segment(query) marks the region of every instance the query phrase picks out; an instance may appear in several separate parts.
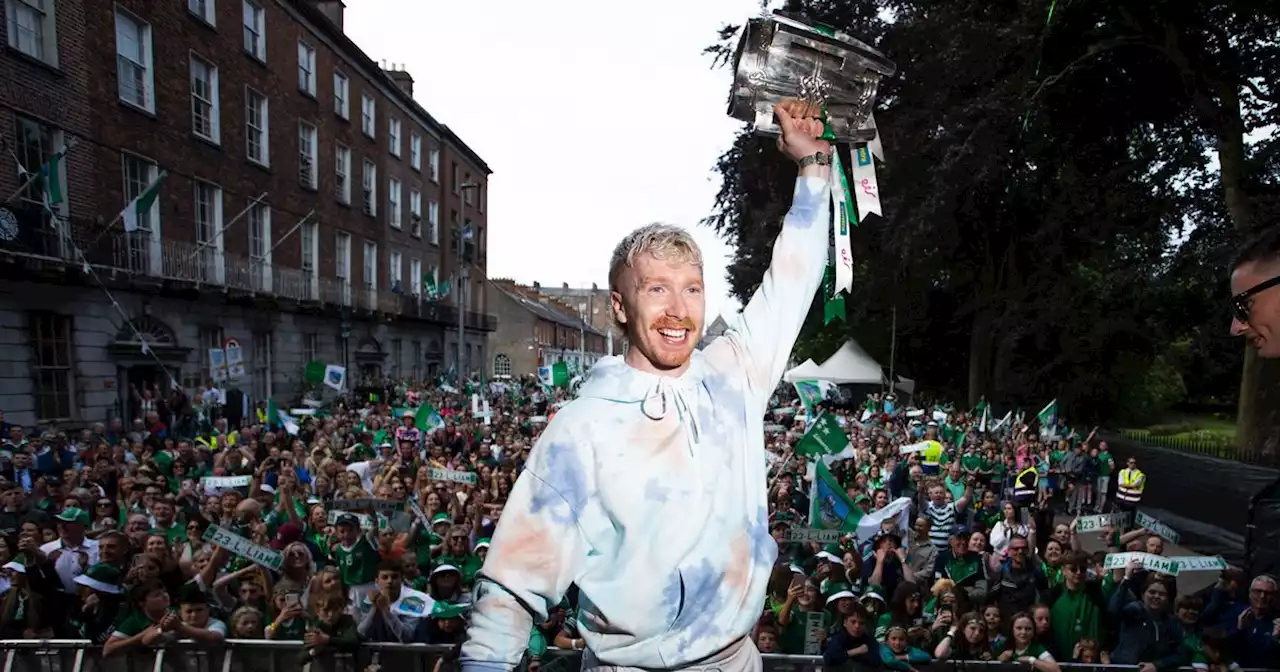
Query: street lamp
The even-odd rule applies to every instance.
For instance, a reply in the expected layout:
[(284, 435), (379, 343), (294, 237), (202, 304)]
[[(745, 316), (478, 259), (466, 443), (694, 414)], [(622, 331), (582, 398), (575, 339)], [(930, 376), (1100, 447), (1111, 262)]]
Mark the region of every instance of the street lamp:
[(467, 182), (459, 186), (459, 194), (461, 198), (457, 252), (457, 260), (459, 277), (457, 298), (458, 310), (458, 320), (456, 365), (458, 370), (458, 381), (463, 380), (463, 358), (465, 334), (465, 312), (464, 291), (469, 290), (469, 272), (464, 260), (464, 243), (466, 227), (465, 209), (468, 190), (479, 189), (480, 185), (476, 182)]

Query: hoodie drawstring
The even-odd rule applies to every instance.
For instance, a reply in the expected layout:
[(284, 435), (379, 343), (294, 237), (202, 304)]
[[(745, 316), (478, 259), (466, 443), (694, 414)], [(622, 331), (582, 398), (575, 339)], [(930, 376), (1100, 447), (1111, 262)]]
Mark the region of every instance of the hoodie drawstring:
[(645, 396), (641, 403), (641, 410), (649, 419), (657, 421), (665, 418), (670, 406), (674, 406), (677, 412), (679, 420), (689, 434), (690, 444), (695, 445), (699, 443), (700, 435), (700, 428), (697, 414), (686, 398), (683, 391), (679, 386), (671, 385), (664, 379), (660, 379), (655, 385)]

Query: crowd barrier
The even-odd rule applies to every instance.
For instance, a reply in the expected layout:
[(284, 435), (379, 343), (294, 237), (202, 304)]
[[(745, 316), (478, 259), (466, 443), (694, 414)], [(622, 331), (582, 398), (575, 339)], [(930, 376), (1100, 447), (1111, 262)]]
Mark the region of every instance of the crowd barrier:
[[(298, 659), (303, 647), (300, 641), (252, 640), (227, 640), (221, 647), (209, 648), (190, 641), (173, 642), (161, 648), (103, 658), (99, 647), (86, 640), (0, 640), (0, 654), (3, 658), (2, 672), (457, 672), (453, 646), (413, 644), (362, 643), (356, 653), (330, 656), (302, 665)], [(581, 652), (550, 648), (540, 660), (524, 660), (515, 672), (576, 672), (581, 666)], [(762, 654), (764, 672), (823, 672), (824, 666), (820, 656)], [(913, 666), (920, 672), (954, 672), (958, 670), (980, 670), (984, 672), (1026, 672), (1026, 665), (994, 662), (942, 662)], [(1134, 672), (1138, 667), (1122, 665), (1094, 665), (1062, 663), (1063, 672)], [(1257, 669), (1240, 672), (1263, 672)]]

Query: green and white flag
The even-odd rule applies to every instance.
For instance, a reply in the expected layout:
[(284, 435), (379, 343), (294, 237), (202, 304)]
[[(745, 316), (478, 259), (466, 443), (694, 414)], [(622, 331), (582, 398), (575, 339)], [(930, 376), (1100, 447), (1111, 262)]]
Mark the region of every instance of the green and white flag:
[(64, 202), (64, 194), (61, 176), (61, 169), (62, 161), (67, 151), (65, 146), (55, 154), (41, 167), (41, 180), (43, 184), (43, 195), (44, 205), (50, 209)]
[(857, 529), (857, 524), (861, 517), (861, 513), (845, 490), (831, 473), (823, 461), (819, 460), (816, 465), (815, 473), (810, 495), (809, 527), (818, 529), (837, 530), (852, 532)]
[(1047, 404), (1036, 416), (1043, 428), (1051, 428), (1056, 427), (1058, 415), (1056, 398)]
[(541, 383), (547, 387), (567, 387), (570, 381), (570, 377), (568, 367), (564, 361), (554, 363), (551, 367), (538, 367), (538, 375)]
[(141, 220), (152, 208), (158, 195), (161, 185), (167, 176), (167, 172), (161, 172), (153, 182), (141, 193), (130, 202), (119, 215), (124, 224), (125, 232), (135, 232), (139, 229)]
[(813, 423), (805, 434), (795, 445), (795, 454), (809, 456), (829, 455), (839, 453), (849, 445), (850, 441), (840, 424), (836, 416), (830, 413), (823, 412)]

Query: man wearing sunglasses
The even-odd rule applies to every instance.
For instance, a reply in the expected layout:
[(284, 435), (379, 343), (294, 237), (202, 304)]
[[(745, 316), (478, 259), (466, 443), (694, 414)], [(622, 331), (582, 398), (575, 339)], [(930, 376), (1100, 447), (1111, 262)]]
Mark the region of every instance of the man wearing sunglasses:
[(1273, 226), (1247, 244), (1236, 257), (1231, 276), (1232, 299), (1231, 304), (1232, 319), (1231, 330), (1232, 335), (1245, 337), (1262, 358), (1280, 358), (1280, 290), (1275, 289), (1280, 286), (1280, 226)]

